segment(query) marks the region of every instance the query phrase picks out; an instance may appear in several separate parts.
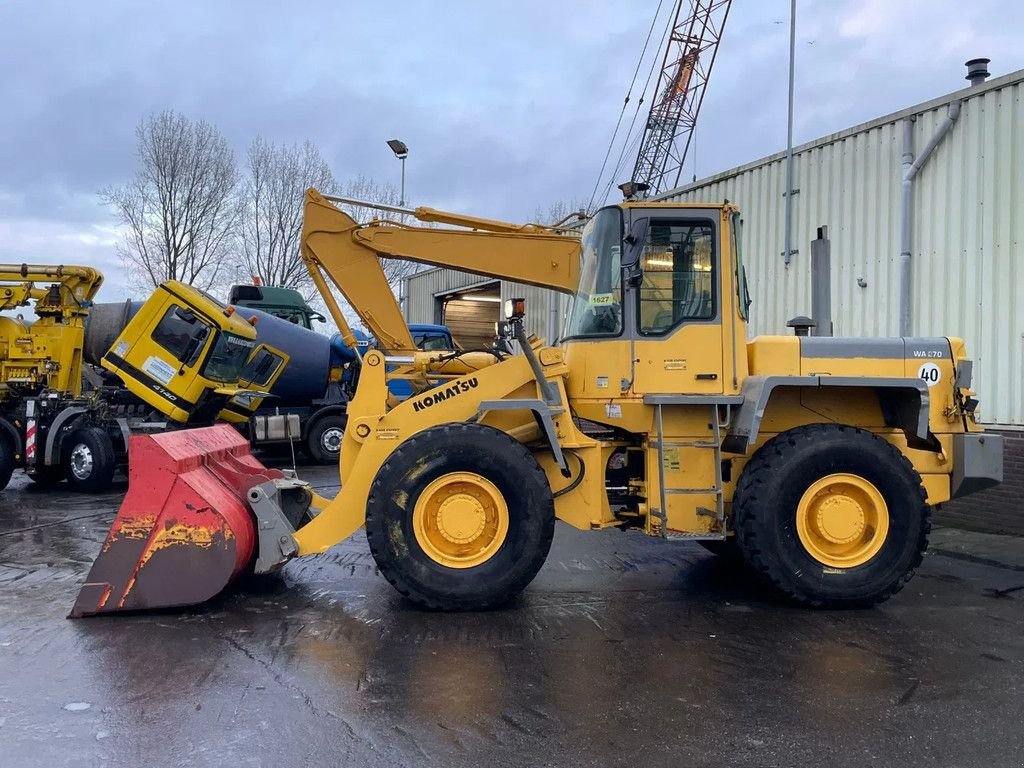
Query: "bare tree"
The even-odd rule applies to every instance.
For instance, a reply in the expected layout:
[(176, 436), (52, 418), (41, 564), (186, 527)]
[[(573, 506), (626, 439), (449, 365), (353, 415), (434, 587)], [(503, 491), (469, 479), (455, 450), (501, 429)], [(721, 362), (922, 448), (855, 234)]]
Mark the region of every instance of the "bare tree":
[(218, 129), (204, 121), (193, 121), (168, 109), (141, 122), (136, 131), (139, 167), (131, 181), (120, 187), (110, 187), (100, 192), (104, 201), (113, 206), (125, 230), (124, 243), (117, 248), (133, 288), (148, 291), (166, 279), (175, 279), (206, 289), (212, 286), (224, 270), (230, 246), (230, 237), (236, 218), (234, 194), (238, 176), (232, 151)]
[[(343, 183), (337, 192), (338, 196), (389, 206), (398, 206), (400, 199), (400, 192), (394, 185), (387, 183), (380, 183), (370, 178), (360, 175)], [(338, 205), (358, 222), (364, 223), (376, 218), (386, 219), (409, 225), (422, 226), (434, 226), (416, 220), (409, 215), (392, 213), (375, 208), (371, 205), (363, 206), (348, 204)], [(423, 265), (416, 262), (396, 259), (381, 259), (381, 264), (391, 286), (396, 289), (403, 279), (423, 269)]]
[(239, 229), (239, 251), (245, 278), (257, 276), (267, 285), (293, 288), (307, 294), (312, 294), (312, 283), (300, 256), (304, 190), (311, 186), (329, 193), (337, 186), (329, 165), (315, 145), (308, 141), (290, 146), (276, 145), (257, 137), (248, 149), (248, 175), (240, 195), (241, 225)]
[[(587, 210), (587, 202), (580, 198), (574, 198), (570, 200), (560, 200), (550, 204), (547, 208), (539, 207), (535, 208), (533, 222), (550, 225), (563, 221), (566, 217), (578, 212)], [(566, 224), (571, 225), (577, 220), (574, 216)]]

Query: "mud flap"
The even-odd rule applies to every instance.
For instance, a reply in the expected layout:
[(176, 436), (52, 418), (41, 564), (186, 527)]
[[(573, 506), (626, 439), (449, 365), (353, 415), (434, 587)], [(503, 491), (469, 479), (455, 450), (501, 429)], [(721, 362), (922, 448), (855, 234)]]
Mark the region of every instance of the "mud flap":
[(257, 535), (254, 519), (246, 500), (252, 487), (285, 477), (280, 471), (266, 468), (250, 454), (248, 441), (228, 424), (152, 435), (135, 435), (130, 438), (129, 489), (108, 535), (69, 616), (73, 617), (199, 604), (213, 597), (249, 567), (257, 554)]

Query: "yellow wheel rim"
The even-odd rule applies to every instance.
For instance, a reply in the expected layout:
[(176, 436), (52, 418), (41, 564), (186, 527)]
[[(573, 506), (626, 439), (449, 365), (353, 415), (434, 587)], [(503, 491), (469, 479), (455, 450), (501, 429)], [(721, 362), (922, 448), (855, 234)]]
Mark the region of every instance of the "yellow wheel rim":
[(507, 537), (509, 522), (508, 507), (499, 489), (485, 477), (469, 472), (452, 472), (437, 478), (427, 485), (417, 499), (413, 513), (413, 528), (416, 541), (427, 556), (439, 564), (453, 568), (470, 568), (484, 563), (497, 553)]
[(806, 551), (815, 559), (825, 565), (836, 568), (852, 568), (866, 563), (879, 552), (887, 536), (889, 525), (889, 512), (884, 497), (872, 483), (857, 475), (840, 473), (826, 476), (813, 483), (804, 493), (798, 504), (796, 518), (798, 536)]

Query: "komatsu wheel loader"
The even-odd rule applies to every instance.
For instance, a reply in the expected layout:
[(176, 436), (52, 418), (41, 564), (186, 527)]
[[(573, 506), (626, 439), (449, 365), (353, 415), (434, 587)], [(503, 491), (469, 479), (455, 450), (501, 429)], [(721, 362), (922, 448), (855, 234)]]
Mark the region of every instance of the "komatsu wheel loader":
[[(49, 484), (66, 478), (73, 488), (91, 493), (106, 488), (118, 464), (125, 463), (130, 434), (137, 431), (162, 431), (169, 426), (210, 423), (232, 398), (254, 394), (250, 388), (239, 386), (239, 379), (255, 345), (256, 332), (251, 324), (195, 288), (172, 280), (164, 283), (141, 305), (92, 303), (103, 281), (102, 273), (89, 267), (0, 263), (0, 310), (15, 311), (31, 306), (35, 318), (0, 316), (0, 491), (6, 486), (15, 468), (22, 468), (36, 483)], [(99, 382), (87, 389), (82, 388), (85, 364), (100, 366), (116, 376), (116, 387)]]
[[(1001, 481), (1002, 439), (979, 428), (966, 345), (958, 338), (840, 338), (763, 336), (747, 341), (748, 294), (739, 245), (740, 212), (732, 205), (628, 202), (598, 210), (577, 238), (561, 232), (416, 208), (415, 218), (447, 226), (426, 229), (378, 219), (360, 225), (313, 189), (306, 194), (301, 256), (350, 348), (355, 341), (328, 283), (347, 298), (382, 346), (364, 353), (341, 452), (341, 492), (328, 501), (289, 478), (268, 478), (222, 428), (156, 436), (132, 455), (132, 479), (159, 476), (146, 499), (127, 498), (71, 614), (76, 616), (196, 602), (214, 595), (240, 573), (274, 571), (292, 558), (320, 554), (363, 528), (380, 571), (404, 596), (426, 607), (457, 610), (486, 608), (507, 600), (528, 586), (546, 559), (556, 518), (580, 530), (633, 530), (671, 542), (696, 540), (738, 549), (751, 567), (791, 599), (812, 606), (864, 605), (888, 599), (908, 581), (926, 548), (932, 506)], [(410, 259), (565, 292), (573, 296), (561, 344), (552, 347), (527, 334), (524, 301), (510, 301), (499, 333), (519, 346), (515, 354), (416, 351), (380, 265), (380, 258)], [(388, 380), (411, 381), (416, 394), (400, 402), (389, 395)]]

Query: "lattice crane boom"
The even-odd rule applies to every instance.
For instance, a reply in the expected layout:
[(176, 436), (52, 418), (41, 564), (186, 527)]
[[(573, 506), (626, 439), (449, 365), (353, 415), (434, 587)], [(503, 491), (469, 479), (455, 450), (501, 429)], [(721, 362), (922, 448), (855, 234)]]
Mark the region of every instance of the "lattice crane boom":
[[(676, 7), (660, 74), (655, 90), (632, 178), (635, 184), (647, 185), (646, 194), (655, 195), (678, 186), (708, 82), (731, 5), (731, 0), (678, 0)], [(684, 3), (689, 12), (683, 17)]]

